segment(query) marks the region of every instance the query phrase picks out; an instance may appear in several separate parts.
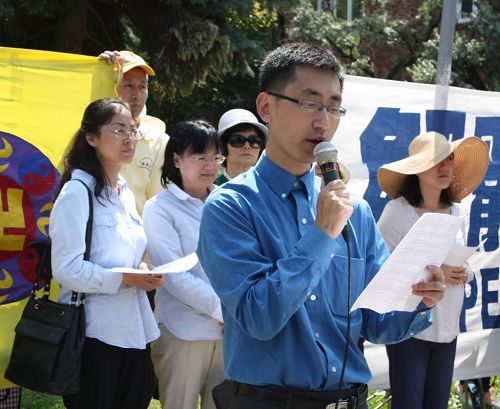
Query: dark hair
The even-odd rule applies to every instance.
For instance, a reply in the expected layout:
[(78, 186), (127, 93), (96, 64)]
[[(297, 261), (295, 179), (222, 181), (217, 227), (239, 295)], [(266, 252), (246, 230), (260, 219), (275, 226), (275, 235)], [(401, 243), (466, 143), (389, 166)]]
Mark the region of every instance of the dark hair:
[(268, 53), (260, 67), (259, 78), (259, 85), (260, 91), (270, 91), (279, 92), (283, 90), (288, 83), (292, 82), (295, 78), (296, 66), (306, 66), (327, 71), (331, 71), (337, 75), (340, 83), (341, 90), (343, 90), (344, 78), (344, 70), (341, 64), (332, 52), (314, 45), (306, 43), (287, 43)]
[(251, 130), (255, 130), (260, 137), (261, 137), (263, 141), (263, 145), (260, 150), (259, 156), (265, 148), (266, 140), (267, 139), (265, 133), (261, 131), (258, 127), (252, 124), (248, 123), (240, 123), (226, 130), (220, 137), (222, 154), (227, 158), (228, 154), (227, 144), (230, 136), (235, 133), (247, 131)]
[(179, 169), (175, 167), (174, 160), (174, 154), (183, 155), (186, 151), (190, 151), (196, 154), (200, 154), (206, 151), (210, 147), (214, 147), (221, 152), (220, 142), (215, 128), (209, 122), (202, 120), (193, 120), (176, 123), (170, 134), (170, 138), (165, 149), (164, 160), (161, 175), (161, 182), (164, 187), (169, 183), (174, 183), (183, 190), (182, 178)]
[[(418, 207), (423, 203), (423, 198), (420, 187), (418, 176), (414, 174), (407, 176), (399, 193), (402, 196), (408, 201), (408, 203), (414, 207)], [(440, 201), (441, 204), (450, 205), (452, 204), (451, 198), (451, 194), (449, 188), (441, 190)]]
[(64, 184), (71, 179), (71, 174), (74, 169), (80, 169), (92, 175), (96, 181), (94, 192), (95, 196), (99, 198), (106, 185), (110, 182), (107, 177), (93, 147), (86, 141), (86, 134), (100, 135), (102, 126), (108, 124), (112, 120), (113, 116), (123, 111), (124, 109), (129, 110), (128, 105), (120, 99), (98, 99), (88, 105), (84, 112), (80, 127), (75, 134), (66, 151), (63, 161), (63, 172), (54, 199), (58, 196)]

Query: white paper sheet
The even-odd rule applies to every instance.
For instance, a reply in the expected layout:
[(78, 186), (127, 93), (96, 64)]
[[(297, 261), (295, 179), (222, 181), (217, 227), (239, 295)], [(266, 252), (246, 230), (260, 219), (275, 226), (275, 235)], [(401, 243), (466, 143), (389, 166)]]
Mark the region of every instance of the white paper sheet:
[(141, 270), (137, 269), (129, 268), (118, 267), (109, 269), (109, 271), (123, 273), (146, 274), (173, 274), (188, 271), (194, 267), (198, 263), (198, 259), (196, 253), (192, 253), (186, 256), (169, 263), (159, 266), (150, 271)]
[(365, 289), (352, 306), (351, 311), (361, 307), (373, 310), (379, 313), (386, 313), (394, 310), (401, 311), (414, 311), (423, 298), (412, 294), (412, 284), (425, 281), (431, 274), (424, 269), (428, 265), (440, 266), (456, 241), (456, 235), (463, 222), (463, 218), (439, 213), (425, 213), (418, 220), (395, 249), (374, 278)]
[(462, 245), (458, 243), (454, 244), (447, 255), (443, 263), (449, 266), (463, 266), (466, 261), (482, 246), (483, 246), (487, 239), (484, 239), (478, 246), (474, 247), (470, 247)]

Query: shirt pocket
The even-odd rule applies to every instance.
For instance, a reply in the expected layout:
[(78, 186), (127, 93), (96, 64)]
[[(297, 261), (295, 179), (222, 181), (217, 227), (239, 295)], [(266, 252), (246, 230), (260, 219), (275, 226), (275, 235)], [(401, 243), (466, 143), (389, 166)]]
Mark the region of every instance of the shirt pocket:
[[(347, 257), (338, 255), (334, 255), (331, 266), (332, 271), (326, 274), (331, 274), (331, 278), (328, 280), (327, 291), (327, 297), (331, 302), (332, 313), (338, 316), (347, 317), (348, 313), (348, 270), (349, 266)], [(364, 289), (365, 267), (365, 260), (357, 258), (351, 258), (351, 292), (350, 307), (355, 301)]]
[(94, 216), (93, 222), (94, 226), (92, 237), (92, 250), (101, 250), (107, 248), (111, 245), (115, 245), (119, 237), (119, 233), (121, 221), (119, 213), (101, 213)]

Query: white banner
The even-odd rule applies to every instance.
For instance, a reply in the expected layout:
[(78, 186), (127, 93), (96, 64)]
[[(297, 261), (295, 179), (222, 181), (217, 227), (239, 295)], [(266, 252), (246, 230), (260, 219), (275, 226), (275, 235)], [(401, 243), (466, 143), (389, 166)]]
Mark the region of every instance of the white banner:
[[(365, 198), (370, 203), (376, 220), (380, 215), (387, 199), (377, 186), (376, 173), (379, 166), (407, 156), (409, 142), (417, 135), (426, 131), (437, 131), (454, 140), (473, 135), (482, 138), (489, 147), (491, 163), (485, 179), (475, 192), (463, 201), (464, 208), (471, 210), (467, 220), (468, 246), (477, 246), (484, 238), (488, 239), (471, 261), (471, 266), (475, 272), (475, 279), (466, 288), (466, 296), (460, 324), (461, 332), (459, 336), (454, 375), (454, 379), (467, 379), (500, 374), (500, 305), (499, 301), (500, 285), (499, 275), (500, 265), (500, 185), (500, 93), (348, 76), (344, 88), (343, 105), (348, 110), (333, 140), (339, 152), (339, 160), (349, 168), (351, 175), (349, 186), (351, 191)], [(365, 349), (373, 376), (370, 387), (388, 387), (388, 365), (384, 346), (376, 346), (366, 342)]]

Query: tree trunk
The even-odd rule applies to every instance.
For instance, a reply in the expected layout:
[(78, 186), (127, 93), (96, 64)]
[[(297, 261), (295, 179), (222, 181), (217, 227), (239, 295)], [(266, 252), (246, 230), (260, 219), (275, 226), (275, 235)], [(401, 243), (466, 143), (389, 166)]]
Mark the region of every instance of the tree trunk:
[(57, 26), (54, 35), (54, 49), (63, 52), (78, 53), (82, 53), (84, 45), (84, 41), (87, 33), (87, 21), (89, 0), (67, 0), (62, 2), (61, 1), (62, 8), (59, 14)]

